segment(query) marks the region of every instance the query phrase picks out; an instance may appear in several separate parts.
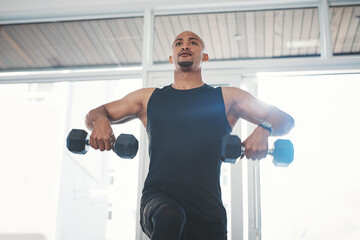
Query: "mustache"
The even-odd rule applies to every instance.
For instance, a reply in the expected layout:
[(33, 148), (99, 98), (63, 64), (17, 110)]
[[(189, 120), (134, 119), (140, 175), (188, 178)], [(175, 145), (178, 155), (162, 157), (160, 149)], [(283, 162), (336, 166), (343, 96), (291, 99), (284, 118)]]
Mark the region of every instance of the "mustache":
[(191, 51), (185, 50), (180, 52), (179, 51), (178, 56), (182, 56), (180, 55), (185, 54), (193, 55), (193, 53)]

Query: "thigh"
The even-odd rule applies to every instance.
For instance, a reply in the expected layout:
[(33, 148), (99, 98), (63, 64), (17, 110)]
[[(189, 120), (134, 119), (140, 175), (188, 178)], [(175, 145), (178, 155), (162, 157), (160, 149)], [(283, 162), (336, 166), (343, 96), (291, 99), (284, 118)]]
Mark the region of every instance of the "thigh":
[(149, 238), (152, 234), (153, 228), (152, 218), (157, 209), (161, 208), (161, 206), (171, 203), (178, 204), (177, 202), (172, 199), (168, 196), (162, 193), (157, 193), (153, 192), (155, 193), (151, 193), (144, 195), (143, 196), (141, 201), (140, 216), (140, 223), (143, 231)]
[(212, 231), (203, 227), (204, 226), (200, 226), (194, 222), (188, 217), (186, 222), (181, 240), (195, 240), (193, 239), (200, 240), (227, 240), (227, 234), (226, 232), (222, 232)]

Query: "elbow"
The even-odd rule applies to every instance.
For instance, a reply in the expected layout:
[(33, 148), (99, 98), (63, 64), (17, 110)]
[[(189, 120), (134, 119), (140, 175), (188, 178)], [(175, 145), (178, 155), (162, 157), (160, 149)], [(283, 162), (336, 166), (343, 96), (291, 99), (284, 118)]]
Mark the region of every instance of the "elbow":
[(291, 130), (295, 125), (295, 121), (293, 117), (289, 115), (288, 118), (289, 118), (288, 121), (289, 130)]
[(295, 121), (291, 116), (291, 121), (292, 119), (291, 124), (292, 122), (291, 128), (295, 127)]
[(285, 113), (286, 114), (283, 114), (282, 120), (279, 121), (279, 124), (277, 128), (275, 128), (274, 134), (271, 135), (276, 136), (282, 136), (288, 134), (295, 125), (295, 120), (289, 115)]
[(284, 133), (282, 134), (288, 134), (295, 125), (295, 121), (293, 117), (289, 115), (288, 114), (286, 121), (284, 129)]

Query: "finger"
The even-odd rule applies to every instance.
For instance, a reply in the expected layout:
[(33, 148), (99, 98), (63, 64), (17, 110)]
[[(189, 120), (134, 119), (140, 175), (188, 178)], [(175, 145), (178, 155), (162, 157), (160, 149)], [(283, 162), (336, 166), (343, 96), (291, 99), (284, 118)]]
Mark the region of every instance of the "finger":
[(267, 154), (267, 150), (264, 150), (262, 153), (262, 158), (266, 158)]
[(112, 140), (111, 144), (112, 142), (111, 146), (113, 149), (116, 142), (117, 139), (116, 138), (114, 134), (112, 134)]
[(114, 134), (114, 132), (111, 137), (112, 137), (112, 143), (115, 143), (116, 142), (116, 138)]
[(105, 141), (103, 140), (99, 140), (98, 142), (100, 151), (104, 151), (105, 149)]
[(252, 149), (251, 159), (254, 160), (252, 161), (259, 160), (260, 159), (260, 155), (258, 150), (254, 149)]
[(113, 141), (112, 135), (108, 140), (105, 140), (105, 149), (108, 151), (112, 149), (112, 145)]
[(93, 149), (98, 149), (99, 147), (98, 143), (95, 137), (91, 136), (90, 139), (90, 143), (89, 143), (91, 147), (95, 148)]
[(252, 156), (251, 151), (247, 150), (245, 150), (245, 155), (247, 159), (251, 159)]
[(248, 146), (246, 146), (246, 140), (241, 144), (243, 147), (244, 151), (242, 153), (241, 158), (245, 157), (244, 156), (248, 159), (250, 159), (251, 156), (250, 153)]

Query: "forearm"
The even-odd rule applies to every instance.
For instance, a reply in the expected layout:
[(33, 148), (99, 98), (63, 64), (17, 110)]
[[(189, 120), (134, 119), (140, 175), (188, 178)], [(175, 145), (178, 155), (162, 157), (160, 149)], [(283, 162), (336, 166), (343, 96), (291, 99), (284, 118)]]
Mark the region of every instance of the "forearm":
[(93, 130), (95, 122), (101, 120), (109, 121), (110, 124), (110, 121), (108, 117), (108, 114), (104, 105), (101, 106), (94, 109), (93, 109), (86, 115), (85, 120), (86, 127), (91, 131)]
[(290, 115), (286, 113), (275, 107), (273, 107), (273, 108), (268, 115), (265, 120), (266, 121), (270, 122), (272, 126), (272, 131), (271, 136), (281, 136), (286, 134), (290, 132), (290, 131), (294, 126), (295, 125), (294, 120)]

